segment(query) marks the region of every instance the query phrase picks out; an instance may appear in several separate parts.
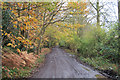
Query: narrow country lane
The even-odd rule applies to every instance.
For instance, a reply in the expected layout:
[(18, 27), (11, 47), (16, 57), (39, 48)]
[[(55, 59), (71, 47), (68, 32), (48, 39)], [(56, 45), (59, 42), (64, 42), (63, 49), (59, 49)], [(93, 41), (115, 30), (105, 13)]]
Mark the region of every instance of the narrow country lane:
[(99, 75), (103, 76), (101, 74), (96, 71), (93, 70), (79, 63), (73, 58), (71, 56), (69, 53), (65, 53), (64, 50), (63, 50), (59, 48), (53, 48), (52, 51), (53, 52), (47, 55), (47, 56), (45, 65), (41, 68), (40, 67), (40, 71), (39, 71), (32, 76), (32, 78), (96, 78), (95, 75)]

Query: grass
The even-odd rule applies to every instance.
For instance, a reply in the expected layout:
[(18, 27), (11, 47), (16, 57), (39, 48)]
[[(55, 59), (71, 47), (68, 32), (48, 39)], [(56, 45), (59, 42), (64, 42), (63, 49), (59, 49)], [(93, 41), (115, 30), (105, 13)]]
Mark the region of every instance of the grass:
[[(102, 80), (103, 77), (103, 79), (107, 79), (107, 78), (101, 75), (98, 74), (94, 76), (98, 79), (96, 80)], [(111, 79), (110, 78), (110, 80), (111, 80)]]
[[(11, 77), (11, 78), (19, 78), (19, 77), (25, 77), (25, 76), (28, 76), (30, 72), (30, 68), (29, 67), (24, 67), (23, 69), (17, 69), (17, 68), (11, 69), (7, 67), (9, 69), (9, 71), (8, 70), (3, 70), (3, 72), (2, 72), (3, 75), (2, 75), (3, 78), (8, 78), (8, 77)], [(9, 72), (8, 74), (5, 74), (5, 72)], [(6, 66), (3, 66), (6, 67)], [(6, 71), (4, 72), (4, 71)], [(4, 76), (3, 76), (4, 75)], [(9, 76), (8, 75), (9, 75)]]
[(45, 55), (38, 55), (42, 58), (38, 58), (36, 61), (36, 63), (42, 63), (44, 61), (45, 57)]
[[(96, 69), (103, 70), (111, 70), (117, 73), (118, 71), (117, 65), (116, 64), (111, 62), (110, 60), (106, 59), (105, 59), (102, 57), (88, 57), (86, 58), (81, 55), (79, 55), (81, 56), (77, 58), (80, 60), (81, 60), (81, 61), (86, 63), (90, 65)], [(72, 53), (69, 49), (65, 49), (65, 51), (71, 54), (73, 54), (77, 56), (77, 54), (73, 52)], [(120, 70), (118, 74), (120, 75)]]
[[(116, 72), (117, 72), (117, 67), (115, 63), (111, 63), (109, 60), (98, 57), (88, 58), (81, 57), (79, 58), (82, 62), (83, 61), (89, 64), (90, 65), (91, 65), (95, 68), (101, 70), (112, 70)], [(120, 74), (120, 73), (119, 72), (119, 74)]]
[(90, 70), (84, 67), (81, 67), (88, 71), (90, 71)]

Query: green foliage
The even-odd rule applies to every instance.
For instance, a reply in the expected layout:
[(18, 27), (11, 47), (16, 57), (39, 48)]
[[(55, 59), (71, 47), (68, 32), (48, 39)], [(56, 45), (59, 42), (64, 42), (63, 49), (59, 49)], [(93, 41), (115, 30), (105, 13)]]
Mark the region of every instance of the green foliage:
[[(11, 26), (11, 22), (10, 24), (11, 17), (10, 16), (11, 11), (8, 9), (7, 10), (3, 10), (2, 13), (2, 31), (3, 29), (2, 34), (3, 32), (2, 38), (3, 36), (2, 46), (3, 46), (7, 45), (10, 41), (7, 36), (7, 34), (6, 36), (4, 32), (9, 33), (10, 33), (11, 29), (10, 30)], [(6, 4), (7, 4), (7, 3), (6, 2)]]
[[(118, 64), (119, 66), (118, 60), (120, 60), (120, 53), (118, 53), (118, 41), (117, 26), (118, 28), (117, 24), (113, 24), (115, 25), (111, 25), (111, 27), (106, 32), (105, 28), (101, 28), (92, 26), (81, 29), (79, 29), (81, 33), (79, 34), (74, 34), (74, 37), (72, 33), (71, 38), (72, 38), (68, 43), (66, 40), (67, 45), (66, 45), (67, 47), (65, 48), (68, 48), (72, 50), (72, 53), (68, 50), (65, 50), (68, 52), (72, 54), (73, 54), (74, 53), (78, 58), (79, 56), (79, 59), (87, 63), (88, 63), (94, 67), (98, 69), (105, 70), (109, 70), (111, 69), (117, 73), (118, 66), (115, 64)], [(75, 52), (75, 49), (77, 49), (77, 52)]]
[[(73, 53), (75, 52), (78, 57), (83, 57), (84, 61), (88, 62), (92, 64), (96, 67), (100, 66), (104, 66), (102, 63), (109, 63), (101, 61), (100, 63), (100, 59), (109, 60), (112, 63), (116, 63), (119, 59), (120, 61), (120, 54), (118, 51), (118, 43), (117, 24), (113, 25), (112, 25), (108, 28), (108, 31), (104, 31), (107, 29), (98, 27), (99, 26), (86, 25), (87, 21), (87, 17), (85, 17), (89, 12), (90, 11), (86, 11), (88, 3), (71, 3), (73, 2), (68, 3), (68, 7), (67, 5), (65, 9), (71, 7), (71, 10), (64, 12), (62, 4), (57, 2), (52, 2), (28, 3), (15, 3), (18, 5), (13, 5), (13, 3), (9, 3), (5, 2), (3, 7), (2, 16), (2, 38), (3, 36), (2, 44), (2, 48), (6, 47), (13, 51), (13, 52), (18, 53), (17, 50), (23, 51), (27, 50), (29, 52), (27, 53), (38, 51), (43, 47), (50, 47), (57, 46), (55, 45), (59, 44), (59, 46), (64, 47), (70, 49)], [(55, 22), (60, 21), (56, 18), (61, 14), (65, 16), (66, 14), (64, 13), (68, 13), (67, 18), (63, 23), (57, 23)], [(18, 70), (14, 69), (10, 71), (11, 75), (12, 73), (17, 71)], [(24, 71), (19, 75), (23, 76), (26, 71)], [(43, 60), (38, 60), (39, 63)], [(7, 45), (10, 43), (12, 45)], [(59, 20), (61, 21), (62, 18)], [(57, 24), (52, 23), (54, 22)], [(35, 7), (37, 8), (32, 8)]]
[[(3, 78), (7, 78), (9, 74), (9, 77), (13, 77), (16, 78), (16, 77), (18, 78), (18, 77), (25, 77), (29, 75), (30, 72), (29, 72), (30, 71), (30, 68), (29, 67), (25, 67), (23, 69), (13, 68), (12, 70), (11, 68), (8, 68), (9, 70), (2, 69), (3, 70), (3, 74), (4, 75)], [(10, 72), (8, 74), (4, 74), (4, 72)], [(7, 68), (6, 66), (3, 66), (4, 68)], [(23, 69), (24, 69), (24, 70)]]
[[(87, 58), (85, 58), (81, 56), (79, 59), (82, 61), (87, 63), (97, 69), (102, 70), (112, 70), (116, 72), (116, 74), (118, 69), (115, 63), (111, 63), (109, 59), (105, 59), (101, 57)], [(119, 74), (120, 74), (120, 73), (119, 72)]]
[[(98, 57), (100, 56), (101, 58), (101, 56), (106, 59), (108, 59), (112, 61), (116, 61), (116, 60), (120, 59), (119, 57), (118, 59), (118, 50), (117, 46), (118, 48), (117, 35), (117, 26), (116, 24), (112, 26), (111, 27), (109, 30), (110, 31), (105, 31), (105, 29), (103, 28), (96, 27), (92, 26), (90, 27), (86, 27), (82, 29), (78, 29), (81, 31), (78, 31), (82, 33), (80, 34), (72, 33), (65, 37), (65, 39), (62, 38), (60, 42), (60, 46), (65, 46), (65, 47), (70, 49), (75, 52), (77, 48), (77, 50), (79, 55), (81, 55), (85, 57), (94, 57), (98, 56)], [(66, 46), (65, 44), (66, 42)]]

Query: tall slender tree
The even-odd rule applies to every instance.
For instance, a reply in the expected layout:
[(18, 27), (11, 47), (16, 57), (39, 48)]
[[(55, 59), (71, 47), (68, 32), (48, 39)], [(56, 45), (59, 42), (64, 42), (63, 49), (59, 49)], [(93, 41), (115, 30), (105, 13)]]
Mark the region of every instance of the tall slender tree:
[[(118, 52), (120, 55), (120, 0), (118, 0), (118, 45), (119, 43), (118, 48)], [(120, 69), (119, 68), (120, 66), (118, 65), (118, 74), (119, 72)], [(118, 59), (118, 64), (120, 63)], [(120, 77), (119, 76), (119, 78), (120, 78)]]
[(97, 26), (100, 26), (100, 13), (99, 4), (99, 0), (97, 0), (96, 8), (97, 6), (96, 10), (97, 12)]
[(90, 1), (90, 3), (94, 9), (95, 9), (97, 13), (96, 16), (97, 22), (97, 26), (100, 26), (100, 11), (99, 0), (97, 0), (96, 6), (92, 3)]

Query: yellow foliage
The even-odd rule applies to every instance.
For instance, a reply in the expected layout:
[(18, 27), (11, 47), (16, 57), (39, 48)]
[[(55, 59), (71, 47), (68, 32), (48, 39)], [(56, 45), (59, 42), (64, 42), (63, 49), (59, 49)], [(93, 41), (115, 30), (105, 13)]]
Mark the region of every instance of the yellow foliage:
[(30, 46), (30, 48), (35, 48), (32, 46)]
[(22, 19), (21, 18), (17, 18), (18, 21), (21, 22), (22, 22)]
[(17, 47), (17, 52), (21, 52), (20, 51)]
[(27, 25), (26, 27), (27, 31), (29, 28)]
[(17, 44), (20, 45), (20, 43)]
[(34, 26), (35, 29), (39, 28), (37, 27), (39, 26)]
[(6, 35), (9, 37), (10, 37), (10, 34)]
[(33, 43), (29, 42), (29, 46), (30, 45)]
[(73, 14), (73, 12), (68, 12), (71, 14)]
[(22, 38), (21, 37), (17, 37), (18, 40), (22, 40)]
[(7, 46), (12, 46), (14, 44), (8, 43)]
[(31, 23), (29, 22), (24, 22), (26, 25), (27, 26)]
[(17, 24), (17, 21), (14, 21), (16, 22), (12, 22), (15, 24)]
[(36, 39), (40, 40), (40, 38), (38, 36)]
[(18, 45), (14, 45), (14, 49), (16, 46)]
[(27, 38), (26, 42), (30, 42)]
[(7, 35), (7, 33), (4, 34)]
[(64, 25), (67, 27), (67, 24)]
[(13, 27), (17, 28), (16, 24), (15, 26), (14, 24)]
[(12, 44), (15, 44), (15, 42), (16, 41), (12, 40)]

